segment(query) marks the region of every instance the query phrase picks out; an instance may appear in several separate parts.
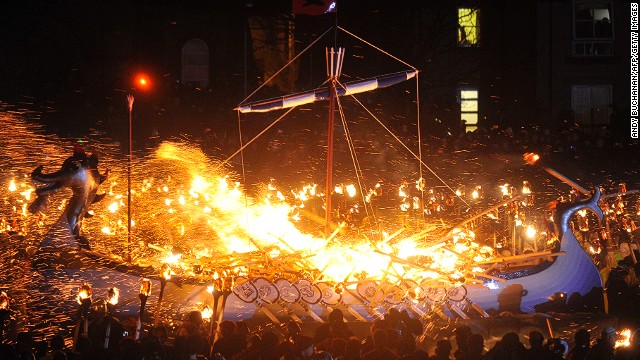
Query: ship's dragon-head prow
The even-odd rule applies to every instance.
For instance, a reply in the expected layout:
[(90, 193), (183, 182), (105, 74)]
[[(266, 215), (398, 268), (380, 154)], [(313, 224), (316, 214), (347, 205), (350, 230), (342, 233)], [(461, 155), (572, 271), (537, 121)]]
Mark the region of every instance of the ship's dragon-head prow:
[(42, 173), (43, 166), (37, 167), (31, 175), (33, 181), (44, 185), (38, 186), (35, 191), (37, 198), (30, 204), (29, 209), (32, 213), (45, 211), (51, 195), (63, 188), (70, 188), (73, 194), (66, 206), (63, 217), (59, 223), (67, 230), (61, 235), (52, 234), (43, 240), (43, 245), (50, 244), (56, 236), (58, 241), (68, 242), (60, 238), (76, 237), (76, 239), (81, 240), (80, 232), (82, 219), (87, 216), (88, 207), (93, 203), (102, 199), (104, 195), (97, 195), (98, 186), (108, 177), (108, 171), (102, 174), (98, 171), (98, 157), (95, 152), (87, 155), (78, 144), (74, 149), (74, 154), (65, 160), (58, 171), (51, 173)]
[(604, 215), (598, 203), (601, 196), (600, 188), (596, 187), (592, 196), (588, 199), (575, 202), (558, 204), (556, 208), (556, 212), (554, 216), (554, 221), (558, 229), (558, 237), (561, 238), (563, 234), (571, 231), (570, 218), (575, 212), (585, 209), (590, 209), (598, 216), (599, 221), (603, 221)]

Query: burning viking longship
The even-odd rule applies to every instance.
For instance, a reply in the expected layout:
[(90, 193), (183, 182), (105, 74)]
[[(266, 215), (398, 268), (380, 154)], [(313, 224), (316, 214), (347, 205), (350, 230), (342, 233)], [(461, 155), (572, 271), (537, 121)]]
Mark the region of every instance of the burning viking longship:
[[(92, 162), (70, 158), (59, 174), (47, 175), (37, 168), (32, 177), (34, 181), (49, 183), (36, 192), (41, 197), (62, 186), (71, 186), (75, 195), (56, 226), (66, 229), (62, 236), (59, 231), (45, 237), (34, 265), (49, 279), (64, 277), (75, 283), (90, 282), (94, 287), (107, 289), (115, 283), (136, 284), (143, 277), (149, 277), (161, 291), (159, 298), (190, 310), (213, 301), (213, 316), (217, 319), (261, 319), (278, 324), (286, 320), (323, 322), (331, 309), (341, 309), (350, 320), (368, 321), (381, 317), (390, 308), (404, 309), (425, 320), (431, 316), (468, 318), (487, 317), (489, 312), (506, 310), (527, 313), (544, 310), (544, 304), (555, 296), (585, 297), (603, 287), (596, 267), (577, 241), (568, 224), (571, 214), (583, 208), (591, 209), (601, 217), (598, 189), (588, 200), (558, 206), (555, 222), (560, 246), (556, 250), (526, 255), (532, 263), (523, 264), (520, 256), (494, 257), (492, 248), (475, 243), (473, 232), (463, 228), (453, 228), (439, 238), (427, 237), (431, 228), (427, 227), (404, 238), (400, 236), (403, 230), (376, 238), (362, 236), (348, 245), (337, 243), (343, 225), (331, 225), (332, 154), (334, 102), (340, 98), (397, 84), (418, 77), (418, 71), (414, 68), (392, 74), (344, 83), (339, 82), (345, 51), (328, 51), (328, 84), (313, 90), (257, 102), (244, 102), (237, 107), (240, 113), (265, 112), (328, 100), (329, 106), (325, 229), (323, 239), (301, 233), (278, 223), (268, 236), (254, 233), (248, 227), (241, 232), (247, 246), (242, 250), (199, 257), (181, 265), (172, 264), (178, 254), (165, 247), (145, 244), (150, 248), (174, 257), (163, 265), (160, 261), (149, 266), (137, 266), (88, 249), (78, 225), (95, 199), (98, 186), (103, 179), (97, 169), (97, 158)], [(191, 189), (209, 209), (216, 207), (218, 217), (226, 216), (224, 208), (198, 189)], [(259, 216), (254, 208), (247, 207), (242, 216), (267, 226), (273, 219)], [(120, 286), (123, 298), (136, 299), (136, 288)], [(519, 264), (507, 272), (494, 270), (501, 264)], [(72, 184), (59, 176), (64, 174), (81, 182)], [(421, 159), (405, 146), (422, 166), (430, 170)], [(242, 197), (236, 188), (228, 191), (237, 199)], [(131, 301), (122, 308), (135, 310)], [(36, 200), (34, 208), (46, 200)], [(330, 261), (331, 257), (347, 261)], [(366, 271), (359, 266), (369, 265)]]

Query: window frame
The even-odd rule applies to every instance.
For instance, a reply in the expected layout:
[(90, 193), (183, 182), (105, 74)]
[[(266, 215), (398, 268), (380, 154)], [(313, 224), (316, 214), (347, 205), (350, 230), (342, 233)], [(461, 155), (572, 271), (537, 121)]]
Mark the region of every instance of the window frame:
[[(613, 43), (615, 39), (615, 33), (614, 4), (613, 0), (572, 0), (572, 36), (571, 55), (574, 57), (609, 57), (613, 56)], [(599, 20), (580, 19), (578, 13), (578, 7), (581, 5), (603, 5), (609, 10), (609, 17), (610, 35), (606, 36), (597, 36), (597, 32), (596, 28)], [(591, 31), (594, 36), (588, 37), (584, 37), (578, 36), (578, 28), (581, 23), (586, 24), (591, 22)]]
[[(475, 115), (475, 122), (473, 123), (466, 122), (465, 128), (465, 132), (470, 132), (476, 130), (478, 126), (480, 105), (479, 87), (475, 86), (463, 86), (458, 88), (457, 96), (458, 102), (460, 105), (460, 121), (465, 120), (464, 115), (469, 115), (467, 114)], [(475, 111), (464, 110), (463, 105), (466, 102), (475, 102)], [(463, 92), (476, 92), (475, 97), (469, 97), (464, 95)]]
[[(458, 7), (456, 15), (457, 21), (457, 37), (456, 42), (458, 47), (465, 48), (478, 47), (481, 43), (481, 27), (480, 23), (481, 17), (480, 7)], [(468, 16), (475, 11), (475, 25), (471, 26), (461, 26), (461, 10), (469, 10), (470, 12)], [(463, 42), (461, 36), (462, 29), (466, 29), (467, 28), (471, 28), (475, 29), (475, 43)], [(467, 36), (468, 36), (465, 30), (465, 40)]]
[[(571, 108), (573, 115), (573, 120), (580, 125), (592, 125), (597, 126), (606, 125), (610, 125), (611, 123), (612, 108), (609, 106), (614, 102), (613, 93), (613, 84), (572, 84), (570, 88), (571, 94)], [(574, 95), (579, 88), (589, 89), (589, 102), (590, 108), (585, 110), (589, 120), (588, 122), (582, 121), (576, 114), (576, 99)], [(604, 104), (599, 107), (593, 107), (592, 96), (594, 89), (606, 89), (608, 93), (608, 99), (610, 100), (610, 104)], [(604, 122), (594, 122), (593, 111), (597, 109), (599, 110), (604, 109), (608, 109), (608, 116)]]

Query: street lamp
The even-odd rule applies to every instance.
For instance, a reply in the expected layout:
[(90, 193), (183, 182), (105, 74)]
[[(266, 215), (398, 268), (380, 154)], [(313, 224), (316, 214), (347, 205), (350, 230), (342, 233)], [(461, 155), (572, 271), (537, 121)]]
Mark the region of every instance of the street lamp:
[(0, 291), (0, 344), (2, 344), (3, 340), (4, 323), (5, 319), (10, 312), (9, 308), (10, 304), (10, 299), (6, 292), (2, 291), (1, 293)]
[(110, 333), (111, 332), (112, 318), (113, 311), (114, 311), (119, 299), (119, 290), (114, 287), (108, 289), (107, 293), (106, 310), (106, 315), (107, 325), (106, 329), (104, 345), (104, 349), (107, 349), (109, 345)]
[(146, 305), (147, 300), (151, 293), (152, 284), (150, 279), (143, 278), (139, 294), (140, 301), (139, 315), (136, 330), (135, 338), (137, 341), (140, 337), (141, 330), (144, 313), (144, 309)]
[(132, 153), (132, 112), (134, 100), (135, 100), (132, 94), (127, 95), (129, 115), (129, 135), (128, 158), (128, 188), (127, 195), (128, 193), (127, 204), (127, 247), (128, 251), (127, 260), (130, 264), (131, 260), (131, 175)]

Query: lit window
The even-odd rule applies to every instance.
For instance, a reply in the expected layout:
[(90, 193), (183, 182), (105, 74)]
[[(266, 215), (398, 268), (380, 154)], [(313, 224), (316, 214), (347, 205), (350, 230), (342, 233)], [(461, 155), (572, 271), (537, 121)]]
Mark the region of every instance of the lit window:
[(476, 89), (464, 88), (466, 89), (461, 89), (459, 93), (460, 103), (461, 120), (465, 121), (466, 127), (466, 132), (474, 131), (477, 129), (478, 117), (478, 90)]
[(600, 125), (609, 124), (612, 111), (612, 85), (572, 85), (571, 101), (572, 109), (575, 122), (579, 124), (592, 125)]
[(479, 37), (479, 9), (461, 8), (458, 11), (458, 45), (466, 47), (474, 46), (478, 45)]
[(612, 3), (608, 1), (592, 2), (586, 2), (582, 0), (574, 0), (573, 12), (574, 18), (573, 29), (572, 56), (611, 56), (613, 49), (613, 41), (614, 37), (613, 28), (613, 18)]

